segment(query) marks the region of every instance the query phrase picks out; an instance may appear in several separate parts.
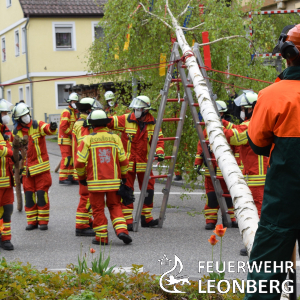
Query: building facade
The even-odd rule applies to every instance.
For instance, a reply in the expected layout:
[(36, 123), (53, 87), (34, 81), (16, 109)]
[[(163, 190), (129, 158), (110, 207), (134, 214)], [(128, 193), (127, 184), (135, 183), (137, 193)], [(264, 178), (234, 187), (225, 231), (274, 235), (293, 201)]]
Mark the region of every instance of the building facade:
[(69, 96), (66, 90), (74, 85), (89, 84), (88, 78), (76, 78), (72, 76), (81, 76), (86, 74), (85, 58), (91, 45), (95, 39), (103, 37), (103, 29), (97, 25), (103, 14), (103, 7), (105, 0), (77, 0), (54, 0), (50, 1), (38, 0), (0, 0), (0, 44), (1, 48), (0, 63), (0, 98), (4, 98), (14, 104), (20, 100), (24, 100), (31, 108), (35, 119), (44, 120), (45, 113), (50, 114), (59, 114), (66, 105), (65, 99)]

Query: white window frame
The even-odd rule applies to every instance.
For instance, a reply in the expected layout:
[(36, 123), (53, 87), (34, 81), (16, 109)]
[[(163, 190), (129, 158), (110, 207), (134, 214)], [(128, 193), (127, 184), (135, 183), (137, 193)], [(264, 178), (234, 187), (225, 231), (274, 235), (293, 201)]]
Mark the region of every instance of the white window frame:
[(23, 86), (22, 86), (18, 88), (19, 94), (19, 102), (21, 100), (25, 100), (24, 97), (24, 91)]
[(56, 105), (56, 109), (64, 109), (66, 108), (68, 104), (66, 102), (66, 106), (59, 106), (58, 103), (59, 105), (58, 98), (58, 85), (76, 85), (76, 82), (74, 81), (63, 82), (57, 81), (59, 82), (55, 82), (55, 93)]
[(21, 49), (22, 52), (20, 53), (25, 54), (26, 52), (26, 44), (25, 33), (26, 35), (25, 30), (26, 32), (25, 26), (22, 26), (21, 29), (21, 46), (22, 48), (21, 47), (22, 51)]
[(7, 92), (7, 102), (8, 100), (11, 104), (12, 102), (12, 96), (11, 89), (8, 89)]
[[(14, 32), (15, 49), (15, 55), (16, 57), (20, 56), (20, 36), (19, 29), (16, 29)], [(17, 44), (17, 33), (18, 35), (18, 47)]]
[(98, 24), (100, 23), (96, 21), (92, 21), (92, 42), (96, 41), (95, 40), (95, 27), (101, 27), (104, 28)]
[[(1, 52), (2, 62), (5, 62), (7, 60), (6, 45), (6, 41), (5, 36), (2, 36), (1, 39)], [(3, 41), (4, 39), (5, 48), (3, 48)], [(5, 49), (5, 57), (4, 54), (3, 49)]]
[(11, 7), (12, 3), (12, 0), (6, 0), (6, 6), (7, 8)]
[[(52, 22), (53, 41), (53, 50), (56, 51), (76, 51), (76, 37), (75, 22)], [(55, 28), (58, 27), (72, 27), (71, 38), (72, 44), (72, 48), (57, 48), (56, 45), (56, 35)]]
[[(30, 108), (32, 104), (31, 101), (31, 94), (30, 85), (28, 84), (29, 85), (25, 85), (25, 99), (24, 99), (26, 103)], [(28, 89), (28, 93), (27, 95), (27, 91)]]

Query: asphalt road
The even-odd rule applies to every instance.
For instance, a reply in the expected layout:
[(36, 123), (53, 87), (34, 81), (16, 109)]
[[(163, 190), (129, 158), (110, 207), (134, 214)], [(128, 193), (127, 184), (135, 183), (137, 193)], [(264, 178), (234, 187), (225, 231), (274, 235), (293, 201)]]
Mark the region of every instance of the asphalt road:
[[(130, 232), (134, 243), (126, 245), (116, 237), (110, 220), (108, 226), (109, 238), (112, 247), (106, 246), (106, 254), (110, 248), (111, 264), (120, 267), (129, 267), (133, 264), (143, 265), (143, 270), (155, 274), (161, 274), (172, 268), (166, 265), (161, 265), (160, 261), (165, 255), (172, 261), (170, 266), (173, 266), (175, 254), (181, 259), (183, 266), (182, 274), (187, 275), (194, 279), (199, 278), (204, 274), (198, 272), (199, 261), (211, 261), (212, 248), (208, 240), (213, 231), (204, 230), (205, 220), (202, 212), (206, 201), (201, 198), (204, 191), (199, 189), (192, 191), (189, 195), (181, 187), (175, 186), (171, 191), (166, 217), (163, 228), (139, 228), (139, 232)], [(49, 196), (50, 202), (50, 214), (49, 231), (43, 231), (38, 230), (28, 231), (24, 230), (27, 224), (25, 211), (19, 212), (15, 208), (12, 217), (12, 241), (15, 251), (5, 251), (0, 248), (0, 256), (4, 256), (9, 261), (18, 260), (24, 263), (28, 262), (39, 269), (64, 269), (70, 263), (76, 264), (78, 256), (81, 252), (88, 254), (91, 246), (99, 253), (99, 246), (91, 244), (92, 237), (75, 237), (75, 215), (79, 199), (78, 186), (62, 186), (58, 184), (58, 173), (53, 172), (60, 160), (58, 147), (56, 143), (48, 142), (48, 149), (50, 158), (52, 181), (53, 181)], [(222, 260), (226, 262), (248, 261), (248, 257), (239, 256), (239, 251), (243, 246), (241, 237), (238, 229), (229, 228), (223, 239), (223, 247)], [(155, 191), (153, 216), (158, 218), (162, 199), (161, 191), (165, 185), (155, 184)], [(236, 278), (245, 279), (247, 274), (243, 273), (227, 273), (226, 277), (231, 279)], [(220, 242), (214, 248), (214, 258), (219, 260)], [(188, 198), (180, 199), (185, 192)], [(139, 191), (136, 185), (134, 190)], [(109, 219), (109, 215), (107, 210), (106, 213)], [(219, 214), (219, 223), (221, 219)]]

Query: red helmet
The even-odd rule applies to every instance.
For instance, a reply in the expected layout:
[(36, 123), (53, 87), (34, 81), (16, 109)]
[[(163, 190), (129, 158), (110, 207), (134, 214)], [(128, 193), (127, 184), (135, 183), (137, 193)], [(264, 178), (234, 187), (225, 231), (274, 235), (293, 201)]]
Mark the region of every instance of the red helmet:
[(295, 25), (292, 29), (289, 30), (287, 34), (287, 38), (286, 41), (288, 41), (293, 42), (293, 43), (298, 49), (300, 52), (300, 24), (297, 24), (299, 25)]

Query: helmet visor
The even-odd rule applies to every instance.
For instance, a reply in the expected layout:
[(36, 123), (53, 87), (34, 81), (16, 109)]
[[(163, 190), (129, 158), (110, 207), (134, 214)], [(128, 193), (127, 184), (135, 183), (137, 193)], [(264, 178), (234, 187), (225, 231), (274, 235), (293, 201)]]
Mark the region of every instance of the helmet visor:
[(150, 105), (144, 101), (138, 98), (134, 98), (129, 106), (129, 108), (134, 108), (132, 109), (139, 108), (150, 108)]
[(219, 112), (223, 112), (227, 111), (227, 107), (223, 105), (223, 107), (220, 103), (216, 102), (217, 107)]
[(92, 106), (94, 108), (103, 109), (103, 107), (99, 101), (97, 100), (95, 100)]
[(243, 106), (247, 105), (251, 106), (252, 104), (248, 99), (246, 95), (246, 94), (250, 93), (257, 94), (254, 91), (250, 90), (243, 90), (240, 96), (237, 97), (234, 101), (234, 102), (236, 105), (237, 106)]
[(4, 111), (9, 112), (12, 110), (10, 108), (13, 104), (12, 103), (4, 99), (1, 99), (0, 102), (0, 111)]

